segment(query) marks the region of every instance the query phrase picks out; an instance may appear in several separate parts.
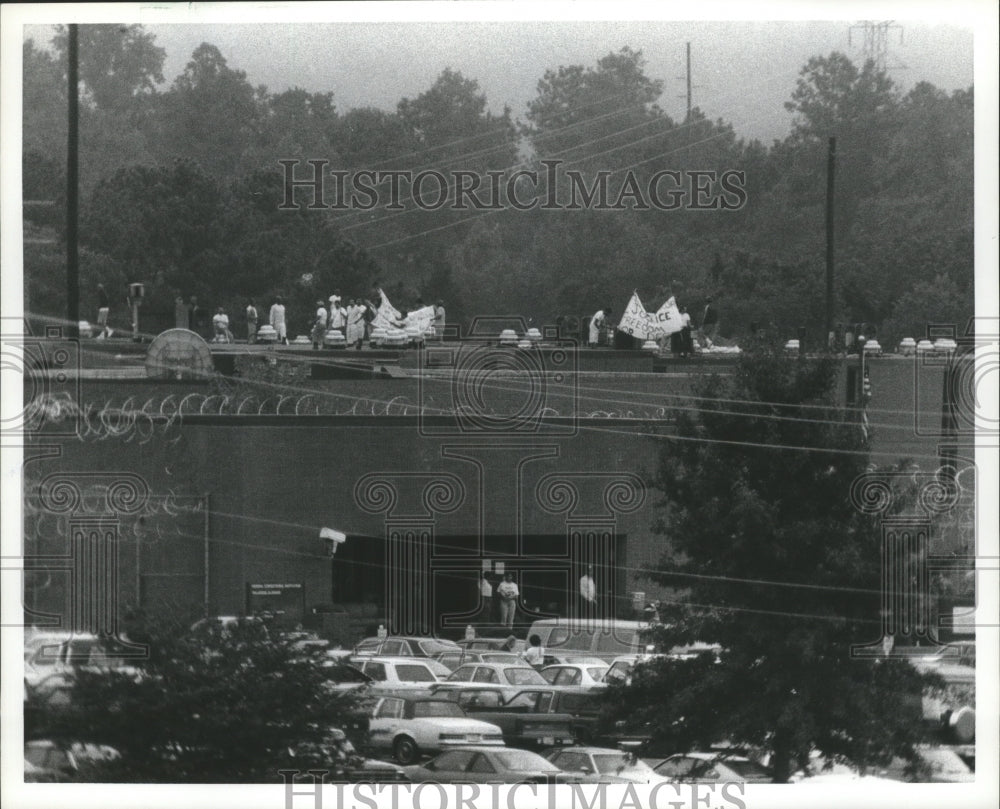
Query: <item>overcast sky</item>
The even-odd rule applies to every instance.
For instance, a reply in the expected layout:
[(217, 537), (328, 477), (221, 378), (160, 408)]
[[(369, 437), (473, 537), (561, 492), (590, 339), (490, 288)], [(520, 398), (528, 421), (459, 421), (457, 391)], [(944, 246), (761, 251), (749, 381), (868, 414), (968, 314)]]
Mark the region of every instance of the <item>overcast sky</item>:
[[(167, 55), (164, 71), (167, 85), (182, 71), (193, 50), (203, 41), (217, 45), (231, 67), (245, 71), (250, 82), (277, 92), (297, 85), (311, 91), (332, 91), (338, 110), (369, 105), (392, 111), (401, 98), (419, 96), (447, 66), (477, 80), (493, 111), (507, 106), (521, 119), (545, 69), (574, 64), (593, 66), (600, 57), (626, 46), (644, 52), (647, 75), (665, 82), (659, 105), (676, 120), (684, 117), (685, 42), (692, 42), (693, 101), (711, 118), (731, 122), (739, 137), (769, 140), (788, 134), (790, 117), (783, 107), (793, 89), (798, 72), (810, 56), (841, 51), (860, 61), (864, 53), (862, 33), (848, 20), (811, 22), (604, 22), (397, 22), (309, 24), (146, 24)], [(973, 84), (973, 30), (959, 20), (954, 24), (898, 19), (888, 35), (890, 75), (904, 90), (923, 80), (949, 91)], [(26, 26), (25, 35), (42, 42), (51, 38), (51, 28)]]

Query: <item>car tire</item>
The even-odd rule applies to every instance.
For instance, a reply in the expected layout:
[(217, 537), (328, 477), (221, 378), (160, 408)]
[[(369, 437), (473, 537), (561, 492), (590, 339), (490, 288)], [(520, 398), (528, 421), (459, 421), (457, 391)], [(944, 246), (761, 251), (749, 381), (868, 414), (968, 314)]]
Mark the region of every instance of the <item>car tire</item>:
[(398, 763), (404, 766), (414, 764), (418, 758), (419, 752), (417, 745), (413, 739), (407, 736), (400, 736), (394, 741), (393, 748), (393, 753), (395, 758)]

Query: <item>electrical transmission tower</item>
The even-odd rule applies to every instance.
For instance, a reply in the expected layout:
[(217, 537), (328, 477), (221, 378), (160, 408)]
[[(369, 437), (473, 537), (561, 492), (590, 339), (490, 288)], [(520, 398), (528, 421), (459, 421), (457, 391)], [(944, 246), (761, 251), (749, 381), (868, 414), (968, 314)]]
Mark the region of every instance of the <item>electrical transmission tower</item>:
[(890, 31), (899, 31), (899, 44), (903, 45), (903, 26), (890, 21), (866, 21), (850, 26), (849, 31), (849, 45), (853, 45), (853, 35), (856, 30), (860, 31), (863, 39), (863, 52), (865, 61), (872, 60), (879, 71), (884, 71), (894, 69), (907, 69), (903, 63), (888, 64), (888, 43)]

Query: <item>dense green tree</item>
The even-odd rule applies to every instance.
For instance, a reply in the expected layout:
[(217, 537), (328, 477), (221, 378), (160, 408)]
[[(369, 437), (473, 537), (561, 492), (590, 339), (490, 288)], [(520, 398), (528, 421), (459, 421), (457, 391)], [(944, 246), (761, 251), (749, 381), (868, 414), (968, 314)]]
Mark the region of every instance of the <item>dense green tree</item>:
[(412, 156), (409, 167), (416, 170), (425, 166), (434, 168), (496, 170), (508, 168), (516, 161), (517, 137), (510, 110), (506, 108), (500, 115), (489, 112), (486, 95), (481, 93), (477, 81), (464, 77), (461, 72), (446, 68), (428, 90), (413, 99), (403, 98), (397, 106), (397, 116), (419, 146), (420, 151)]
[(791, 359), (762, 347), (743, 356), (733, 377), (709, 379), (697, 392), (696, 407), (677, 413), (676, 438), (664, 441), (657, 480), (669, 512), (668, 549), (655, 578), (680, 590), (676, 598), (664, 611), (660, 640), (667, 646), (699, 640), (721, 645), (717, 664), (711, 656), (692, 662), (665, 660), (641, 668), (632, 685), (611, 695), (616, 715), (651, 725), (656, 740), (682, 750), (728, 741), (770, 752), (776, 782), (782, 782), (815, 751), (863, 768), (912, 754), (920, 737), (920, 696), (925, 680), (904, 658), (855, 659), (851, 647), (877, 642), (880, 635), (880, 531), (850, 500), (852, 484), (870, 462), (858, 423), (843, 419), (831, 399), (837, 364), (832, 360)]
[[(547, 70), (537, 87), (537, 96), (528, 104), (527, 115), (529, 126), (525, 129), (538, 156), (580, 161), (590, 167), (589, 156), (616, 148), (615, 158), (593, 168), (606, 168), (628, 164), (629, 158), (645, 152), (642, 147), (620, 148), (643, 138), (647, 146), (655, 142), (654, 149), (662, 149), (663, 141), (656, 135), (672, 128), (673, 123), (653, 104), (662, 93), (663, 81), (649, 78), (644, 71), (645, 61), (641, 52), (625, 47), (616, 53), (610, 53), (599, 60), (596, 67), (573, 65)], [(683, 145), (683, 138), (676, 138), (676, 145)]]
[(813, 198), (821, 198), (824, 193), (825, 154), (830, 136), (837, 138), (837, 224), (841, 233), (846, 232), (853, 220), (859, 200), (875, 190), (872, 168), (877, 157), (885, 148), (898, 126), (899, 94), (888, 74), (869, 59), (860, 69), (843, 53), (835, 52), (826, 57), (812, 57), (802, 69), (794, 91), (785, 106), (794, 115), (791, 141), (809, 161), (814, 170), (803, 174), (803, 179), (814, 177), (802, 190), (807, 191), (811, 185)]
[[(156, 87), (164, 81), (162, 69), (166, 56), (165, 50), (155, 44), (155, 36), (145, 31), (141, 25), (100, 25), (78, 25), (79, 76), (85, 98), (100, 110), (124, 112), (132, 106), (137, 97), (156, 93)], [(52, 42), (61, 61), (65, 66), (68, 50), (68, 27), (58, 25)]]
[[(23, 77), (22, 92), (23, 114), (22, 121), (23, 151), (26, 155), (34, 152), (35, 157), (31, 159), (31, 165), (38, 166), (45, 164), (61, 167), (65, 165), (67, 122), (67, 86), (63, 70), (57, 59), (45, 49), (37, 47), (30, 37), (24, 43), (22, 53)], [(40, 190), (36, 185), (40, 180), (31, 173), (26, 173), (24, 178), (26, 199), (36, 199), (40, 197), (28, 195), (29, 188), (33, 193)]]
[(211, 174), (231, 178), (246, 167), (252, 145), (256, 142), (263, 111), (254, 88), (247, 80), (245, 72), (231, 68), (217, 47), (203, 42), (193, 53), (182, 74), (177, 77), (169, 91), (163, 95), (152, 124), (151, 137), (155, 138), (157, 154), (164, 158), (181, 157), (195, 161)]
[(325, 743), (332, 727), (352, 732), (357, 724), (358, 697), (329, 689), (322, 650), (296, 649), (293, 640), (268, 634), (261, 624), (245, 621), (227, 628), (207, 623), (190, 630), (168, 624), (132, 623), (126, 628), (131, 642), (146, 645), (148, 655), (127, 661), (128, 669), (99, 672), (79, 671), (73, 686), (71, 704), (60, 709), (30, 704), (26, 732), (29, 737), (50, 738), (64, 743), (81, 742), (108, 745), (120, 752), (120, 759), (102, 764), (88, 773), (89, 780), (108, 782), (166, 783), (282, 783), (279, 769), (331, 769), (331, 748)]
[[(664, 82), (646, 75), (642, 53), (626, 47), (589, 65), (562, 66), (544, 73), (521, 126), (507, 109), (494, 114), (476, 80), (446, 69), (425, 92), (400, 101), (395, 111), (335, 108), (332, 93), (294, 88), (276, 93), (254, 86), (209, 43), (201, 45), (167, 92), (158, 92), (164, 53), (140, 26), (81, 26), (80, 162), (84, 244), (115, 277), (174, 278), (175, 290), (239, 302), (243, 295), (299, 294), (307, 310), (326, 285), (362, 289), (372, 275), (388, 286), (401, 283), (405, 299), (447, 297), (450, 319), (499, 309), (550, 322), (558, 314), (592, 311), (603, 301), (620, 308), (636, 286), (650, 306), (658, 306), (671, 279), (685, 283), (679, 300), (696, 315), (708, 295), (715, 296), (725, 335), (745, 338), (751, 322), (774, 322), (786, 337), (805, 324), (810, 342), (822, 340), (826, 140), (837, 136), (836, 320), (919, 326), (902, 308), (923, 312), (906, 294), (947, 277), (944, 311), (971, 315), (973, 251), (972, 88), (948, 94), (924, 82), (902, 96), (885, 73), (836, 53), (813, 58), (804, 66), (786, 106), (794, 115), (792, 132), (769, 147), (742, 140), (726, 120), (709, 120), (699, 109), (675, 123), (656, 106)], [(539, 197), (547, 192), (543, 159), (561, 160), (560, 187), (565, 203), (573, 170), (588, 188), (606, 171), (611, 205), (631, 172), (641, 188), (660, 170), (745, 171), (746, 204), (733, 211), (633, 210), (630, 197), (618, 211), (487, 211), (421, 210), (404, 185), (400, 210), (387, 209), (389, 184), (379, 186), (380, 206), (372, 210), (265, 211), (261, 205), (281, 202), (273, 177), (282, 159), (329, 159), (331, 170), (427, 170), (482, 173), (518, 165), (540, 171)], [(33, 227), (52, 227), (59, 236), (66, 129), (65, 30), (60, 30), (49, 51), (24, 42), (24, 192), (30, 197), (56, 201), (56, 206), (25, 211)], [(150, 199), (146, 215), (111, 200), (148, 204), (133, 190), (90, 192), (128, 167), (145, 166), (144, 182), (160, 183), (177, 158), (195, 161), (211, 181), (206, 202), (191, 198), (191, 215)], [(36, 283), (33, 305), (45, 305), (56, 284)], [(433, 178), (424, 185), (425, 200), (437, 197)], [(335, 180), (328, 176), (327, 203), (334, 197)], [(32, 233), (32, 246), (53, 235)]]

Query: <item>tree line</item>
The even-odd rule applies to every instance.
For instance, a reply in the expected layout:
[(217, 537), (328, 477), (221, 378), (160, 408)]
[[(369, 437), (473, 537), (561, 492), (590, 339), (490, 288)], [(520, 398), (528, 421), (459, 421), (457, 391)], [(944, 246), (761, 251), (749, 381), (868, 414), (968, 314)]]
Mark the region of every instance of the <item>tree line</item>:
[[(824, 313), (826, 152), (828, 137), (837, 137), (836, 252), (836, 320), (874, 324), (885, 343), (923, 334), (927, 323), (964, 322), (973, 313), (973, 89), (948, 93), (922, 81), (905, 93), (871, 62), (859, 67), (840, 52), (812, 58), (803, 66), (785, 105), (794, 114), (790, 134), (768, 145), (739, 137), (731, 125), (694, 109), (686, 120), (674, 120), (656, 105), (664, 83), (646, 74), (643, 53), (625, 47), (588, 65), (559, 66), (546, 71), (522, 115), (492, 112), (476, 80), (446, 68), (426, 92), (400, 100), (394, 112), (372, 108), (337, 109), (333, 93), (255, 86), (210, 43), (199, 45), (182, 73), (164, 89), (164, 51), (141, 26), (80, 26), (81, 281), (84, 313), (98, 281), (115, 290), (136, 279), (147, 283), (147, 311), (169, 317), (177, 294), (238, 313), (249, 296), (266, 303), (276, 293), (287, 298), (292, 333), (305, 332), (314, 301), (332, 293), (361, 294), (378, 280), (396, 302), (445, 299), (451, 321), (467, 322), (477, 315), (519, 314), (541, 325), (564, 315), (586, 315), (607, 303), (620, 311), (634, 288), (653, 307), (672, 289), (694, 314), (713, 296), (723, 336), (745, 337), (753, 321), (786, 338), (805, 325), (809, 340), (820, 341)], [(389, 207), (387, 194), (373, 210), (313, 210), (299, 187), (300, 209), (280, 210), (287, 193), (281, 160), (297, 160), (304, 176), (309, 159), (326, 160), (326, 171), (398, 170), (472, 173), (538, 171), (545, 196), (545, 160), (594, 183), (605, 172), (613, 185), (630, 176), (643, 189), (658, 172), (743, 172), (745, 203), (736, 210), (666, 210), (626, 204), (617, 210), (577, 209), (428, 210), (404, 194), (398, 209)], [(59, 317), (65, 310), (61, 238), (66, 136), (66, 31), (58, 28), (49, 48), (24, 42), (24, 199), (56, 201), (54, 206), (25, 206), (28, 231), (55, 234), (25, 247), (26, 311)]]

